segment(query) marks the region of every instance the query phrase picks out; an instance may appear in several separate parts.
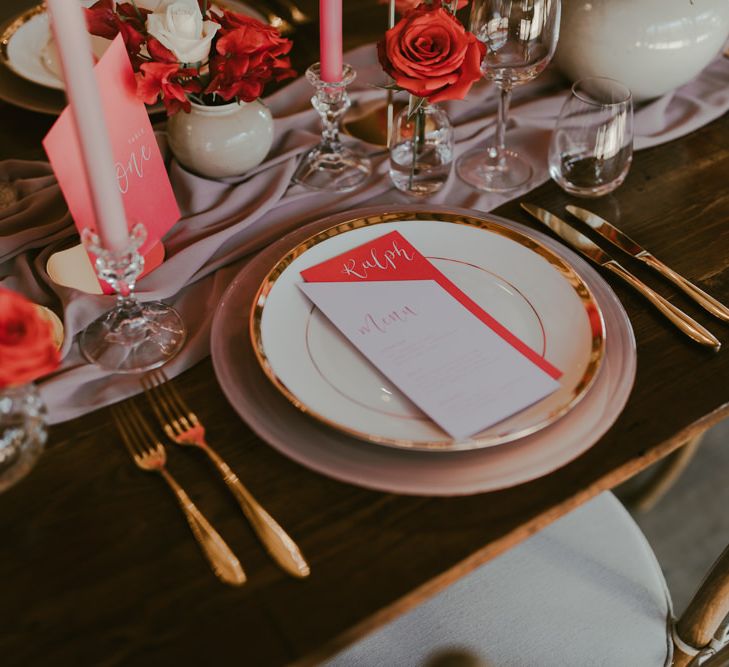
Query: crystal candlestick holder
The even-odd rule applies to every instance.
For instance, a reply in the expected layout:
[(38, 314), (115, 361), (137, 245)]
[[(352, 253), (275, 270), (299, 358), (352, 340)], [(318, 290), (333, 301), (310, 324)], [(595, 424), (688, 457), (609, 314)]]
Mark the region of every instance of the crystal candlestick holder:
[(321, 79), (319, 62), (308, 68), (306, 75), (310, 83), (315, 87), (316, 91), (311, 101), (314, 108), (320, 114), (322, 121), (322, 138), (320, 143), (305, 154), (294, 175), (294, 182), (315, 190), (342, 192), (354, 190), (365, 182), (371, 173), (371, 165), (368, 157), (344, 145), (339, 138), (340, 124), (342, 117), (350, 106), (350, 100), (345, 88), (353, 81), (356, 75), (352, 67), (348, 65), (343, 66), (341, 82), (326, 82)]
[(90, 324), (81, 334), (80, 347), (82, 353), (87, 360), (107, 370), (120, 373), (136, 373), (161, 366), (178, 353), (186, 339), (186, 329), (179, 314), (171, 307), (161, 302), (140, 303), (134, 296), (135, 284), (144, 267), (144, 258), (138, 250), (146, 238), (146, 231), (143, 225), (138, 224), (131, 230), (128, 246), (120, 251), (112, 251), (103, 247), (98, 236), (89, 230), (83, 231), (82, 240), (87, 250), (96, 256), (96, 270), (99, 277), (111, 286), (117, 295), (117, 302), (115, 307)]

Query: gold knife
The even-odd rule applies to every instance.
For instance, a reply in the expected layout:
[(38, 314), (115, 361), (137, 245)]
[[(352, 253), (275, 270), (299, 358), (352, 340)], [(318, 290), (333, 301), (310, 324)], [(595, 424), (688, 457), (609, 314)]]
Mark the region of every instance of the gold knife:
[(629, 237), (606, 220), (595, 214), (583, 208), (571, 205), (566, 205), (568, 212), (586, 224), (603, 237), (628, 254), (654, 269), (677, 286), (696, 302), (717, 318), (729, 322), (729, 308), (674, 271)]
[(721, 342), (710, 332), (689, 316), (651, 289), (613, 259), (591, 240), (576, 230), (570, 225), (556, 216), (541, 208), (530, 204), (521, 203), (522, 208), (548, 227), (563, 240), (572, 247), (600, 266), (610, 271), (621, 278), (641, 294), (676, 326), (693, 340), (716, 351), (720, 350)]

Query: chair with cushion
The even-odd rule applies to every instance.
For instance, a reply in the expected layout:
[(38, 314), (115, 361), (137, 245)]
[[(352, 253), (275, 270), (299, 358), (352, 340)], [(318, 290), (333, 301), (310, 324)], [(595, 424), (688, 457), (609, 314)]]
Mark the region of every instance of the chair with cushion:
[(662, 572), (646, 539), (627, 511), (611, 493), (604, 493), (511, 550), (480, 567), (429, 600), (330, 659), (325, 667), (429, 667), (451, 664), (444, 656), (472, 656), (470, 664), (482, 667), (553, 667), (646, 667), (698, 665), (715, 655), (722, 645), (721, 635), (728, 629), (722, 622), (729, 611), (729, 549), (720, 557), (680, 620), (673, 619), (671, 601)]

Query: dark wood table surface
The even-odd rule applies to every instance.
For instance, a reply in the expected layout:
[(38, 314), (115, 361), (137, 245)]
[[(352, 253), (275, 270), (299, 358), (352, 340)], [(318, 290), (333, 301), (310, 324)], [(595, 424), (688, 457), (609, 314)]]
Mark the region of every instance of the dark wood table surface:
[[(295, 537), (312, 564), (312, 576), (303, 582), (290, 579), (273, 565), (243, 520), (233, 499), (193, 452), (169, 449), (176, 475), (240, 557), (250, 578), (242, 589), (227, 589), (212, 576), (168, 490), (158, 478), (135, 469), (111, 427), (107, 408), (52, 428), (48, 448), (30, 477), (0, 497), (0, 663), (4, 665), (136, 665), (199, 664), (280, 665), (296, 661), (310, 663), (385, 622), (603, 490), (613, 488), (729, 414), (729, 326), (712, 319), (669, 284), (626, 259), (626, 264), (720, 336), (726, 348), (715, 355), (689, 342), (634, 293), (606, 275), (630, 315), (639, 347), (636, 384), (625, 410), (607, 434), (582, 457), (546, 477), (507, 490), (461, 498), (435, 499), (376, 493), (325, 478), (289, 461), (257, 438), (226, 403), (208, 359), (181, 376), (177, 384), (209, 427), (209, 438), (267, 508)], [(636, 154), (628, 180), (616, 193), (593, 204), (677, 270), (720, 299), (729, 302), (729, 115), (684, 138)], [(0, 158), (43, 158), (40, 141), (53, 119), (0, 103)], [(348, 0), (345, 4), (347, 47), (377, 38), (386, 12), (372, 0)], [(317, 57), (316, 25), (298, 28), (294, 56), (300, 72)], [(523, 198), (556, 211), (571, 199), (550, 182)], [(0, 21), (33, 3), (26, 0), (7, 0), (0, 5)], [(497, 213), (531, 225), (515, 201), (500, 208)], [(300, 3), (315, 15), (313, 0)], [(514, 595), (525, 594), (514, 581)]]

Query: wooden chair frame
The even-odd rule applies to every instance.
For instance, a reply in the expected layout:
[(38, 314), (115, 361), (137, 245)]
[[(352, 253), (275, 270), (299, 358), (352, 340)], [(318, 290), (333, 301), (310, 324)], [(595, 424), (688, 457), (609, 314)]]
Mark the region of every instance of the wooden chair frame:
[[(729, 665), (729, 646), (721, 647), (721, 642), (729, 639), (729, 545), (715, 562), (685, 611), (677, 621), (674, 630), (674, 643), (675, 649), (674, 666), (681, 667), (698, 664), (701, 657), (712, 656), (703, 665), (714, 667), (721, 665)], [(695, 651), (687, 652), (684, 648), (692, 647)]]

